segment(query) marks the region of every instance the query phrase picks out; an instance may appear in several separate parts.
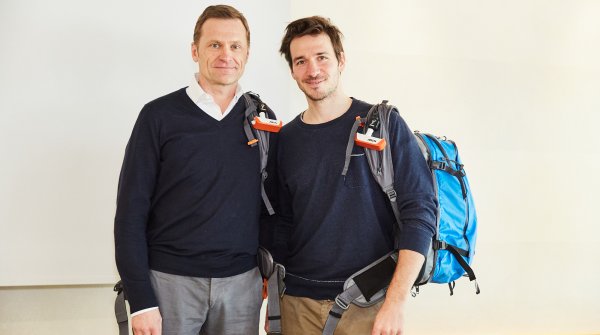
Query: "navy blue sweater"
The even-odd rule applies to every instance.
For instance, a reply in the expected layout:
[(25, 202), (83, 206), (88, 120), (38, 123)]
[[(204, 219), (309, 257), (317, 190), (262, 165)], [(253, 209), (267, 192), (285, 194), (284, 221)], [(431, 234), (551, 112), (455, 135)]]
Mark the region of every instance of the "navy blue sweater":
[(345, 178), (341, 175), (344, 164), (346, 147), (351, 128), (357, 115), (364, 117), (372, 105), (353, 99), (350, 109), (343, 115), (327, 123), (312, 125), (304, 124), (298, 116), (283, 128), (279, 135), (278, 164), (280, 203), (280, 220), (275, 229), (275, 240), (272, 250), (276, 259), (285, 265), (287, 272), (286, 278), (287, 294), (318, 299), (333, 299), (342, 291), (343, 283), (350, 275), (394, 249), (410, 249), (425, 255), (434, 232), (436, 204), (431, 175), (411, 131), (397, 113), (392, 114), (390, 120), (390, 144), (395, 173), (395, 189), (398, 194), (398, 202), (404, 227), (402, 235), (395, 239), (393, 227), (396, 223), (391, 207), (385, 195), (371, 174), (363, 148), (355, 145), (349, 169)]
[(228, 115), (219, 122), (199, 109), (186, 94), (184, 88), (146, 104), (139, 115), (127, 147), (120, 177), (114, 230), (117, 266), (128, 296), (132, 312), (158, 305), (149, 280), (149, 269), (177, 275), (200, 277), (225, 277), (242, 273), (256, 266), (256, 255), (259, 238), (259, 218), (261, 214), (260, 177), (260, 163), (258, 147), (250, 147), (243, 129), (245, 102), (242, 97)]

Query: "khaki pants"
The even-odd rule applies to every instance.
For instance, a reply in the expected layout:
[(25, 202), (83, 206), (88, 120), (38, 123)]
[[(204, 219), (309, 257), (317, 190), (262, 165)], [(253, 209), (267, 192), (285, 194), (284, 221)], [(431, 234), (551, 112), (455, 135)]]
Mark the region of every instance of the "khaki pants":
[[(321, 335), (331, 307), (335, 303), (330, 300), (315, 300), (307, 298), (284, 295), (281, 301), (282, 329), (283, 334), (288, 335)], [(375, 318), (383, 303), (382, 301), (370, 307), (362, 308), (353, 304), (346, 310), (336, 328), (335, 335), (367, 335), (371, 334)]]

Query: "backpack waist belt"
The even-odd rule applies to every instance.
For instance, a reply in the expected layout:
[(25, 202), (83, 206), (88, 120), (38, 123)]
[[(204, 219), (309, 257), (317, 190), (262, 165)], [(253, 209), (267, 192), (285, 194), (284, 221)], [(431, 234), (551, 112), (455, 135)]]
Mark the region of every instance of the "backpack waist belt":
[(330, 311), (323, 330), (323, 335), (333, 335), (336, 327), (343, 314), (349, 307), (351, 302), (360, 307), (369, 307), (383, 300), (392, 278), (395, 270), (398, 257), (397, 252), (391, 252), (384, 256), (349, 277), (344, 284), (344, 291), (335, 298), (335, 302)]

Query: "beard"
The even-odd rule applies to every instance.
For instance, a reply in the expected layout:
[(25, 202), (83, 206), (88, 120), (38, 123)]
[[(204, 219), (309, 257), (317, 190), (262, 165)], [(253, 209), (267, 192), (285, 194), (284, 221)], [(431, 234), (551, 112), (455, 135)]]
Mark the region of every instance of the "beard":
[(308, 87), (301, 85), (305, 82), (298, 82), (298, 86), (308, 99), (315, 102), (324, 100), (333, 94), (337, 89), (339, 81), (338, 78), (328, 78), (323, 78), (325, 83), (329, 81), (332, 85), (328, 87), (327, 86), (323, 87), (323, 91), (314, 90)]

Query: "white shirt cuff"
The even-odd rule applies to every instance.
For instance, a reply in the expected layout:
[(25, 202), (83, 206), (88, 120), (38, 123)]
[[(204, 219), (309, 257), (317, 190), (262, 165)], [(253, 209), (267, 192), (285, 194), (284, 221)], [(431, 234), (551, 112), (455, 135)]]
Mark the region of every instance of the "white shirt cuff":
[(150, 307), (152, 308), (148, 308), (141, 310), (140, 310), (136, 312), (131, 314), (131, 317), (133, 317), (144, 313), (152, 310), (158, 309), (158, 307)]

